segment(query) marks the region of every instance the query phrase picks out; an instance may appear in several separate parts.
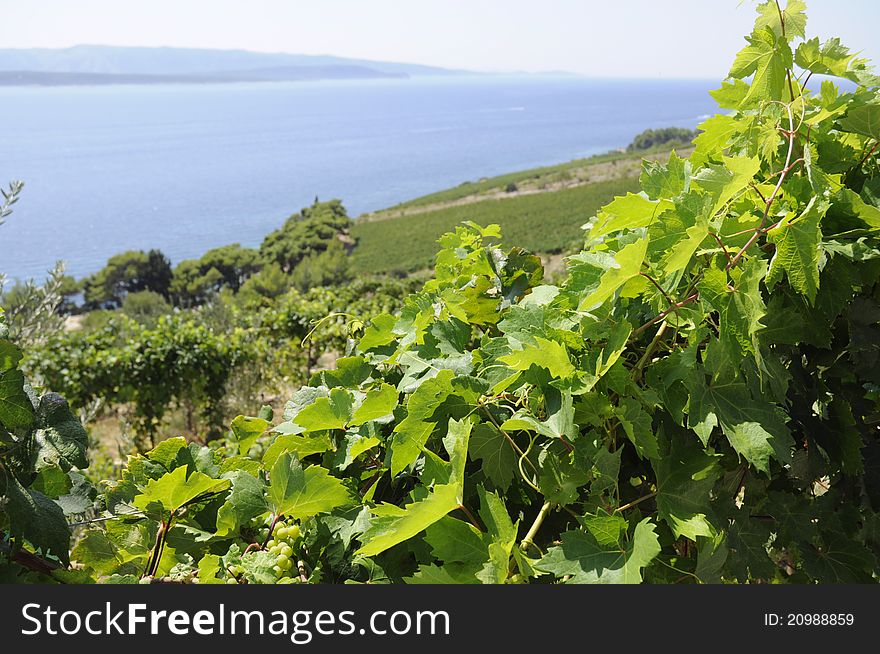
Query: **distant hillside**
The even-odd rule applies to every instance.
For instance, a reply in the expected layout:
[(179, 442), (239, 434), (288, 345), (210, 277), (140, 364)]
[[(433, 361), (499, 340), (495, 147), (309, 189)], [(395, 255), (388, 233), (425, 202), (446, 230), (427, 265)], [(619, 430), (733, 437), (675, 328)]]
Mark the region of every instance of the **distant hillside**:
[[(582, 226), (604, 205), (617, 196), (638, 191), (643, 158), (662, 162), (669, 158), (669, 143), (640, 152), (615, 151), (556, 165), (521, 171), (471, 182), (415, 199), (381, 211), (361, 216), (355, 221), (350, 234), (358, 242), (352, 254), (353, 269), (359, 274), (406, 274), (430, 268), (436, 251), (438, 238), (464, 221), (474, 221), (481, 225), (500, 224), (507, 244), (515, 243), (543, 256), (547, 272), (552, 274), (560, 268), (562, 253), (579, 249), (583, 242)], [(689, 155), (693, 146), (680, 142), (675, 146), (680, 154)]]
[(28, 86), (104, 85), (117, 84), (200, 84), (246, 82), (340, 80), (369, 79), (407, 78), (407, 75), (382, 72), (359, 66), (341, 66), (289, 66), (240, 71), (194, 74), (148, 74), (100, 73), (21, 71), (0, 71), (0, 86)]
[(366, 79), (396, 77), (438, 76), (462, 74), (466, 72), (413, 64), (359, 60), (337, 57), (274, 53), (262, 53), (237, 50), (207, 50), (203, 49), (124, 47), (82, 45), (64, 49), (0, 49), (0, 84), (65, 84), (198, 82), (315, 80), (324, 79)]

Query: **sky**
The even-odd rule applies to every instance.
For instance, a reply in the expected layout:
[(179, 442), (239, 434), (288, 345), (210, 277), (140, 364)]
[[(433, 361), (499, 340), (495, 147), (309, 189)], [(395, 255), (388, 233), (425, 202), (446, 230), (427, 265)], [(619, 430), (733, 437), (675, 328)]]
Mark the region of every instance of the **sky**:
[[(3, 27), (0, 48), (65, 47), (80, 44), (194, 47), (332, 55), (497, 72), (567, 71), (598, 77), (671, 78), (717, 78), (724, 75), (753, 23), (755, 1), (725, 0), (0, 0)], [(880, 60), (880, 2), (876, 0), (808, 0), (808, 36), (839, 36), (847, 46), (874, 60)]]

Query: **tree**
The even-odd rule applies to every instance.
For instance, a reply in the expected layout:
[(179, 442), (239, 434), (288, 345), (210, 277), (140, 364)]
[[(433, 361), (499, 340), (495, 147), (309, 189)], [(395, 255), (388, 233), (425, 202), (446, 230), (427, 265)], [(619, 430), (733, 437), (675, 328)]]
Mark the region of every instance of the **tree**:
[(336, 238), (328, 244), (327, 249), (320, 253), (313, 253), (306, 256), (292, 271), (291, 276), (292, 286), (304, 292), (315, 287), (338, 285), (350, 280), (351, 276), (349, 260), (344, 244)]
[(176, 303), (186, 306), (191, 306), (203, 303), (209, 296), (226, 287), (236, 293), (245, 281), (262, 267), (258, 250), (243, 247), (237, 243), (210, 250), (200, 258), (182, 261), (175, 269), (170, 291)]
[(173, 274), (170, 262), (161, 251), (153, 249), (147, 252), (141, 251), (128, 251), (111, 257), (104, 268), (84, 282), (84, 295), (87, 308), (119, 308), (128, 293), (140, 291), (153, 291), (168, 299), (170, 286)]
[(260, 254), (265, 262), (278, 264), (285, 272), (289, 272), (310, 254), (317, 254), (326, 250), (333, 241), (347, 234), (350, 224), (350, 220), (340, 200), (332, 200), (328, 202), (318, 202), (290, 217), (280, 229), (269, 234), (264, 240), (260, 248)]
[(627, 148), (627, 152), (637, 152), (649, 150), (657, 146), (666, 145), (688, 145), (697, 136), (697, 132), (688, 129), (675, 127), (667, 127), (658, 129), (648, 129), (635, 136), (633, 140)]
[(239, 292), (239, 297), (245, 301), (264, 299), (273, 299), (287, 292), (291, 288), (292, 278), (285, 273), (278, 264), (273, 263), (264, 266), (259, 272), (249, 278), (242, 286)]

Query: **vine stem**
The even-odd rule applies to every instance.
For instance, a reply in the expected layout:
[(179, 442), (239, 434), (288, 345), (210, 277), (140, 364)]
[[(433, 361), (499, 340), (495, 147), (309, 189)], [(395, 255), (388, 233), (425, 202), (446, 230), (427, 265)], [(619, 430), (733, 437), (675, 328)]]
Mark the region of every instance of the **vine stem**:
[[(485, 405), (481, 405), (480, 407), (499, 432), (504, 436), (509, 444), (520, 457), (525, 457), (526, 455), (513, 439), (506, 431), (502, 429), (500, 425)], [(535, 472), (537, 472), (537, 470), (532, 462), (526, 458), (526, 460)]]
[(657, 281), (652, 277), (646, 273), (640, 271), (639, 275), (646, 278), (657, 288), (667, 301), (671, 304), (674, 302), (672, 299)]
[(53, 560), (47, 559), (23, 549), (16, 551), (7, 543), (0, 542), (0, 554), (9, 558), (9, 560), (13, 561), (32, 571), (47, 575), (51, 575), (53, 571), (62, 568), (61, 564)]
[(714, 233), (715, 232), (710, 232), (711, 236), (714, 238), (721, 248), (728, 262), (730, 263), (731, 257), (724, 243), (718, 234)]
[(621, 512), (633, 507), (645, 501), (657, 496), (658, 492), (656, 491), (649, 494), (622, 506), (618, 507), (614, 512), (615, 513)]
[(467, 517), (469, 522), (479, 531), (482, 532), (484, 531), (479, 524), (475, 517), (471, 512), (464, 504), (460, 504), (457, 508), (461, 510)]
[(257, 543), (250, 543), (242, 554), (246, 554), (253, 549), (261, 550), (265, 550), (268, 543), (272, 538), (275, 526), (282, 516), (279, 514), (275, 514), (268, 530), (268, 534), (261, 545)]
[(861, 167), (867, 160), (876, 150), (880, 144), (880, 141), (877, 141), (865, 155), (860, 161), (856, 168)]
[(785, 105), (788, 116), (790, 129), (788, 133), (788, 147), (785, 165), (782, 170), (776, 185), (772, 193), (765, 203), (765, 207), (760, 225), (755, 231), (752, 236), (734, 257), (729, 260), (726, 269), (729, 270), (737, 264), (751, 245), (754, 244), (763, 232), (769, 213), (787, 175), (793, 167), (792, 158), (793, 154), (795, 137), (794, 120), (790, 104)]
[(526, 551), (530, 545), (534, 546), (533, 540), (553, 506), (553, 503), (548, 501), (544, 503), (524, 539), (521, 541), (520, 546), (521, 550)]
[(666, 310), (640, 327), (633, 331), (632, 335), (634, 336), (640, 334), (653, 325), (667, 317), (667, 316), (681, 308), (690, 304), (699, 298), (699, 293), (694, 293), (686, 299), (676, 303)]
[(645, 352), (636, 365), (633, 370), (633, 379), (637, 381), (641, 378), (641, 374), (645, 365), (653, 354), (665, 333), (669, 323), (664, 320), (661, 324), (651, 342)]
[(157, 532), (154, 548), (150, 559), (142, 577), (153, 577), (157, 572), (165, 544), (167, 533), (174, 516), (172, 511), (167, 522), (163, 520)]
[[(778, 1), (779, 0), (775, 0), (775, 4), (777, 9), (780, 21), (781, 34), (784, 39), (786, 36), (784, 14)], [(795, 98), (792, 83), (791, 71), (789, 68), (786, 73), (791, 100), (793, 102)]]

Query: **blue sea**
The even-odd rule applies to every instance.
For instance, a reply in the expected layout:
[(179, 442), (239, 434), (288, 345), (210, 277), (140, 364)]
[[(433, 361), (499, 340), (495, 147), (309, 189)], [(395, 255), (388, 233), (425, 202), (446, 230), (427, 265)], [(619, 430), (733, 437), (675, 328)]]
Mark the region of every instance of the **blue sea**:
[(670, 126), (694, 127), (716, 109), (708, 81), (616, 81), (575, 78), (474, 77), (368, 81), (203, 85), (0, 88), (0, 184), (19, 178), (27, 184), (14, 213), (0, 229), (0, 271), (12, 278), (42, 278), (56, 260), (66, 260), (68, 272), (80, 278), (97, 270), (113, 254), (130, 249), (160, 248), (175, 262), (232, 242), (254, 247), (285, 218), (316, 199), (342, 198), (352, 217), (467, 181), (541, 165), (547, 165), (623, 147), (643, 128)]

